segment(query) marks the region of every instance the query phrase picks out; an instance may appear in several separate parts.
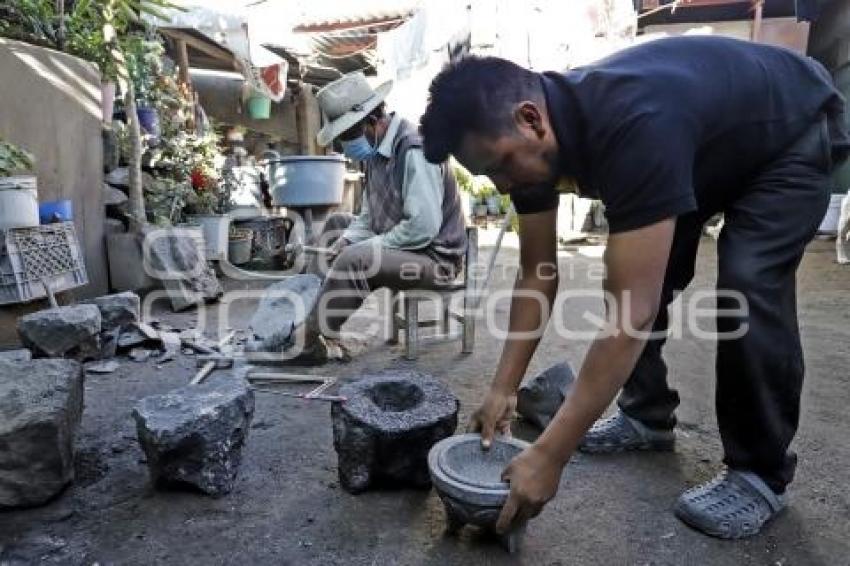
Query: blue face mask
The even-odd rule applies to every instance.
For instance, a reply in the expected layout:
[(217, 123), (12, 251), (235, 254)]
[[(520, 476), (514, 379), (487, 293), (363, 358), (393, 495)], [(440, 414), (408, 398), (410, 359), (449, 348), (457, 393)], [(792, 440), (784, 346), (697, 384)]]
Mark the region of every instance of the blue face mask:
[(362, 135), (352, 140), (342, 140), (341, 142), (344, 154), (351, 159), (359, 161), (368, 161), (374, 156), (375, 150), (364, 135)]

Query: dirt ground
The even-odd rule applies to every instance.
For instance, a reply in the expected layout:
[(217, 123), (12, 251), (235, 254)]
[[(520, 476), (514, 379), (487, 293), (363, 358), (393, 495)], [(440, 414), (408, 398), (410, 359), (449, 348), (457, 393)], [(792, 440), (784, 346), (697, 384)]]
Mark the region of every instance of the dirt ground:
[[(530, 524), (521, 555), (510, 557), (491, 540), (471, 530), (454, 539), (444, 535), (444, 512), (434, 492), (390, 491), (351, 496), (338, 487), (328, 405), (257, 393), (257, 407), (236, 489), (220, 500), (192, 493), (155, 491), (150, 484), (129, 411), (139, 398), (187, 383), (194, 370), (194, 360), (186, 355), (160, 368), (125, 360), (115, 374), (87, 378), (86, 408), (78, 440), (77, 481), (52, 503), (41, 508), (0, 513), (0, 564), (382, 564), (574, 564), (827, 565), (850, 564), (850, 420), (847, 415), (850, 404), (850, 268), (835, 265), (833, 242), (815, 241), (806, 255), (799, 275), (801, 326), (808, 368), (800, 430), (793, 447), (801, 456), (796, 481), (790, 489), (791, 507), (760, 535), (747, 541), (725, 542), (702, 536), (677, 521), (669, 510), (681, 491), (714, 475), (722, 457), (713, 408), (713, 343), (691, 339), (672, 340), (666, 350), (673, 381), (681, 392), (677, 450), (672, 454), (600, 456), (576, 455), (565, 471), (557, 498)], [(473, 356), (460, 356), (458, 342), (426, 348), (416, 366), (448, 384), (461, 401), (461, 427), (486, 391), (501, 345), (481, 330)], [(308, 370), (348, 378), (370, 370), (409, 367), (399, 349), (375, 340), (352, 363)], [(535, 357), (529, 375), (565, 358), (577, 366), (588, 341), (565, 341), (549, 331)], [(563, 288), (586, 288), (588, 271), (599, 270), (598, 250), (562, 253)], [(694, 289), (712, 287), (716, 261), (713, 241), (704, 240)], [(577, 320), (584, 309), (600, 312), (596, 299), (575, 299), (566, 308), (567, 320)], [(250, 301), (232, 301), (233, 327), (242, 326), (251, 314)], [(192, 327), (198, 314), (161, 316), (177, 328)], [(500, 256), (501, 266), (516, 264), (516, 250), (505, 249)], [(507, 303), (503, 301), (494, 318), (505, 327)], [(508, 289), (508, 278), (495, 277), (493, 289)], [(517, 434), (530, 439), (534, 434), (518, 425)]]

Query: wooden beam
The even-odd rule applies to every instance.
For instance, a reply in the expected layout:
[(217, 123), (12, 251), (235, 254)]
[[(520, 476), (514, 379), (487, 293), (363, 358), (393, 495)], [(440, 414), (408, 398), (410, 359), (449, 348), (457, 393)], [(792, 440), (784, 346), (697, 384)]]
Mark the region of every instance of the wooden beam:
[(177, 41), (184, 41), (185, 45), (223, 62), (237, 71), (241, 70), (240, 64), (231, 51), (218, 45), (211, 41), (204, 41), (190, 34), (180, 30), (172, 28), (161, 28), (161, 33), (173, 38)]

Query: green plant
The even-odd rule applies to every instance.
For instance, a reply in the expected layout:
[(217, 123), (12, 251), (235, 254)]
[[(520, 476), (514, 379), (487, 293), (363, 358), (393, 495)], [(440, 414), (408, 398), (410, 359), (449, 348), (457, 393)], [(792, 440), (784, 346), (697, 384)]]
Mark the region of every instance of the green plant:
[(12, 175), (16, 173), (22, 173), (31, 171), (34, 165), (34, 157), (27, 151), (15, 145), (0, 138), (0, 177), (4, 177)]
[(137, 101), (144, 106), (156, 107), (160, 105), (162, 93), (158, 85), (158, 78), (164, 73), (163, 60), (165, 50), (161, 41), (155, 32), (149, 31), (143, 34), (137, 33), (125, 35), (119, 39), (119, 44), (125, 58), (129, 78), (133, 85)]
[(110, 0), (111, 11), (107, 11), (106, 2), (95, 0), (65, 0), (61, 4), (54, 0), (0, 0), (0, 35), (39, 45), (62, 50), (97, 64), (104, 78), (110, 80), (117, 79), (119, 66), (111, 51), (105, 28), (109, 24), (119, 37), (124, 37), (132, 27), (142, 25), (141, 15), (150, 15), (168, 21), (168, 15), (164, 12), (169, 9), (186, 10), (169, 0)]
[(182, 220), (183, 211), (186, 206), (194, 201), (195, 193), (188, 182), (181, 182), (167, 178), (155, 178), (145, 189), (144, 193), (146, 210), (149, 219), (152, 223), (162, 226), (170, 226)]

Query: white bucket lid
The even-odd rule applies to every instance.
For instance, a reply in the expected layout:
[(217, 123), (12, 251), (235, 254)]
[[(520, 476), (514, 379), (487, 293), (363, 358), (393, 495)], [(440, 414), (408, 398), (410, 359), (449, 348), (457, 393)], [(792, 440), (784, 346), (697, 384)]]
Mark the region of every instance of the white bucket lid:
[(0, 190), (37, 190), (37, 180), (35, 176), (25, 175), (21, 176), (0, 177)]

